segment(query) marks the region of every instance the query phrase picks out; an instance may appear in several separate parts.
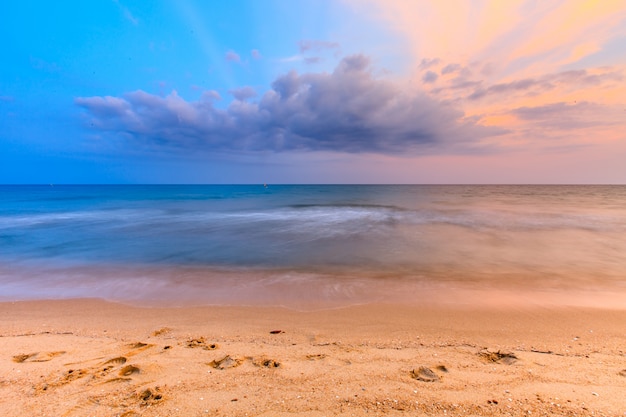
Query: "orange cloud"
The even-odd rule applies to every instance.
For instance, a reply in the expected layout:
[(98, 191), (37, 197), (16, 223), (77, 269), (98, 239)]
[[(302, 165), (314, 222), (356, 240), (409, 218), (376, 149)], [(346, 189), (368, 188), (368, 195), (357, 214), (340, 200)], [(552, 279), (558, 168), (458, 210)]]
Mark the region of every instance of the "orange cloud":
[(509, 61), (534, 57), (549, 64), (553, 62), (559, 64), (571, 63), (571, 57), (576, 60), (584, 56), (579, 53), (599, 50), (601, 45), (611, 37), (616, 27), (626, 16), (626, 3), (620, 0), (593, 1), (595, 0), (577, 1), (569, 1), (559, 3), (557, 7), (544, 7), (551, 2), (542, 2), (539, 11), (534, 6), (527, 11), (528, 15), (524, 20), (525, 28), (516, 28), (517, 35), (526, 39), (519, 39), (518, 44), (512, 46), (511, 52), (508, 57)]
[(587, 0), (570, 0), (563, 2), (541, 2), (518, 0), (503, 1), (487, 0), (469, 2), (462, 0), (453, 0), (438, 2), (406, 0), (347, 0), (357, 11), (375, 16), (390, 30), (399, 32), (409, 41), (416, 64), (424, 58), (438, 58), (445, 62), (464, 62), (496, 60), (495, 65), (503, 68), (517, 60), (530, 59), (530, 64), (518, 64), (518, 70), (525, 65), (533, 65), (539, 62), (544, 66), (561, 65), (578, 60), (601, 49), (602, 45), (613, 36), (626, 35), (626, 27), (620, 25), (626, 17), (626, 3), (622, 0), (591, 1)]
[[(467, 117), (476, 117), (484, 125), (501, 127), (509, 131), (508, 135), (488, 139), (489, 144), (499, 140), (500, 147), (523, 143), (547, 146), (540, 138), (560, 139), (563, 143), (583, 143), (598, 134), (610, 141), (626, 140), (626, 69), (624, 62), (626, 51), (604, 50), (609, 41), (626, 37), (626, 4), (623, 0), (513, 1), (485, 0), (468, 2), (452, 0), (439, 2), (404, 0), (348, 0), (357, 11), (375, 17), (386, 30), (394, 31), (406, 39), (414, 64), (413, 79), (423, 81), (413, 85), (444, 102), (453, 104), (464, 111)], [(539, 118), (540, 111), (550, 112), (556, 123)], [(529, 109), (525, 115), (537, 114), (535, 119), (522, 118), (518, 109)], [(577, 128), (568, 130), (567, 123)]]

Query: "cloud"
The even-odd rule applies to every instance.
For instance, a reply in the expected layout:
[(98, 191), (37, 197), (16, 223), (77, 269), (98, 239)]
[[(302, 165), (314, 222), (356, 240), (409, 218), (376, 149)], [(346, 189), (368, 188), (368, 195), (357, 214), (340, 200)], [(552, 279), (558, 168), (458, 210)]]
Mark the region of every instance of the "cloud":
[(423, 70), (425, 70), (437, 65), (441, 62), (440, 59), (436, 58), (432, 59), (427, 59), (423, 58), (420, 62), (418, 66), (418, 69)]
[(96, 129), (114, 136), (128, 138), (131, 144), (162, 148), (213, 151), (325, 151), (351, 153), (411, 154), (450, 152), (471, 148), (482, 138), (503, 132), (497, 129), (477, 125), (475, 119), (466, 119), (459, 110), (445, 105), (421, 93), (372, 75), (369, 58), (361, 55), (345, 57), (332, 73), (299, 73), (292, 71), (277, 78), (266, 93), (256, 102), (245, 101), (254, 91), (250, 86), (230, 91), (236, 99), (225, 108), (218, 108), (213, 105), (213, 95), (206, 93), (197, 101), (186, 101), (175, 92), (163, 98), (143, 91), (130, 92), (121, 97), (79, 97), (74, 102), (84, 109), (89, 122)]
[(235, 62), (240, 63), (241, 61), (240, 55), (233, 51), (234, 50), (230, 50), (226, 52), (225, 57), (226, 61)]
[(489, 95), (500, 94), (505, 94), (518, 91), (525, 91), (535, 87), (539, 88), (545, 91), (553, 88), (554, 86), (549, 82), (532, 79), (525, 79), (521, 80), (517, 80), (512, 82), (495, 84), (486, 88), (482, 88), (475, 90), (472, 94), (468, 96), (468, 99), (473, 100), (477, 100)]
[(304, 59), (305, 58), (301, 55), (293, 55), (291, 56), (277, 59), (278, 62), (286, 63), (293, 62), (303, 61)]
[(212, 101), (217, 101), (222, 100), (222, 98), (218, 91), (214, 90), (204, 90), (202, 94), (203, 100), (211, 102)]
[(516, 92), (524, 92), (532, 90), (536, 92), (543, 92), (551, 90), (560, 85), (571, 85), (577, 88), (592, 87), (611, 82), (621, 82), (624, 78), (621, 72), (606, 69), (601, 73), (591, 73), (586, 70), (578, 70), (566, 71), (554, 74), (550, 74), (535, 78), (530, 78), (512, 81), (513, 82), (495, 84), (485, 88), (476, 89), (472, 94), (467, 97), (471, 100), (477, 100), (492, 95), (510, 94)]
[(313, 51), (314, 52), (318, 52), (324, 50), (336, 50), (340, 48), (339, 43), (335, 42), (326, 41), (318, 40), (302, 40), (298, 43), (299, 49), (301, 53), (305, 53)]
[(243, 87), (229, 90), (229, 93), (232, 94), (235, 99), (242, 101), (244, 101), (257, 95), (257, 93), (255, 89), (249, 86), (245, 86)]
[(462, 69), (461, 65), (457, 64), (448, 64), (441, 70), (441, 74), (444, 75), (454, 73), (459, 71)]
[[(619, 0), (594, 1), (582, 0), (554, 1), (540, 2), (528, 0), (488, 0), (472, 2), (463, 1), (391, 0), (347, 0), (353, 8), (381, 23), (386, 30), (400, 35), (407, 44), (407, 52), (413, 56), (417, 65), (423, 57), (436, 57), (449, 62), (464, 64), (476, 60), (483, 61), (489, 57), (498, 57), (498, 65), (505, 77), (515, 70), (517, 78), (526, 78), (538, 73), (546, 73), (573, 63), (604, 49), (608, 42), (624, 36), (624, 20), (626, 16), (626, 2)], [(611, 53), (611, 60), (607, 64), (615, 65), (623, 59), (623, 48)], [(372, 31), (371, 26), (364, 30)]]
[[(320, 63), (324, 60), (320, 55), (324, 55), (325, 52), (332, 52), (335, 58), (339, 57), (340, 51), (340, 44), (336, 42), (307, 39), (299, 41), (298, 45), (299, 47), (299, 55), (294, 56), (286, 59), (301, 61), (309, 65)], [(316, 56), (310, 56), (311, 53), (316, 53)]]
[(322, 58), (320, 57), (308, 57), (303, 59), (306, 64), (314, 64), (318, 63), (322, 61)]
[(438, 76), (435, 72), (429, 71), (427, 71), (424, 75), (422, 79), (424, 83), (433, 83), (437, 80)]
[[(422, 89), (432, 100), (462, 109), (466, 119), (476, 117), (480, 125), (500, 128), (507, 133), (482, 139), (481, 144), (489, 144), (502, 155), (508, 152), (544, 151), (556, 143), (563, 148), (583, 146), (618, 150), (622, 155), (626, 138), (626, 69), (623, 46), (626, 33), (626, 3), (622, 1), (591, 2), (586, 0), (540, 2), (525, 0), (464, 2), (460, 1), (346, 0), (354, 9), (371, 19), (371, 25), (363, 26), (363, 31), (381, 31), (379, 40), (391, 36), (399, 38), (394, 45), (407, 63), (404, 70), (415, 82), (411, 84), (414, 89)], [(430, 72), (440, 75), (435, 81)]]
[[(607, 66), (624, 69), (623, 39), (626, 34), (626, 2), (617, 0), (598, 2), (579, 0), (540, 2), (526, 0), (465, 2), (446, 2), (390, 0), (348, 0), (352, 7), (380, 24), (378, 29), (399, 36), (403, 43), (402, 52), (413, 61), (413, 69), (422, 76), (428, 70), (447, 76), (439, 79), (436, 86), (445, 88), (455, 76), (464, 75), (465, 80), (481, 83), (474, 91), (465, 92), (438, 90), (440, 99), (447, 93), (447, 99), (463, 101), (472, 93), (477, 93), (465, 104), (467, 113), (500, 112), (520, 105), (541, 104), (570, 99), (564, 89), (542, 90), (540, 83), (526, 91), (512, 84), (508, 90), (504, 85), (521, 80), (545, 81), (541, 77), (567, 70), (600, 69)], [(520, 95), (525, 92), (539, 95), (535, 103), (530, 103), (532, 94), (526, 94), (524, 103), (511, 103), (506, 94), (512, 92)], [(479, 97), (497, 96), (506, 100), (486, 102), (477, 101)], [(471, 69), (473, 78), (463, 74), (466, 69)], [(612, 93), (611, 100), (615, 101), (617, 93)], [(487, 92), (488, 86), (497, 86)], [(368, 27), (368, 31), (377, 29)]]
[(626, 116), (620, 106), (608, 106), (597, 103), (589, 102), (572, 103), (560, 102), (540, 106), (530, 107), (522, 107), (513, 109), (510, 113), (522, 120), (533, 125), (541, 127), (566, 131), (571, 130), (577, 130), (583, 128), (597, 128), (601, 126), (612, 126), (623, 125), (623, 121)]

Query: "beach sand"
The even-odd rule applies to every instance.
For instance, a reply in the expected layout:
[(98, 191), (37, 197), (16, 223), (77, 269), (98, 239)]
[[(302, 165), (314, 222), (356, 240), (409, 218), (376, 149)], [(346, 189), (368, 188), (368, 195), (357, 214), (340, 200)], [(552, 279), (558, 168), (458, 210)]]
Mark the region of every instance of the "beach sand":
[(475, 307), (390, 305), (378, 304), (305, 311), (272, 307), (225, 307), (143, 308), (89, 299), (85, 300), (0, 302), (0, 415), (8, 416), (347, 416), (380, 415), (512, 416), (563, 415), (626, 416), (626, 310), (520, 305)]

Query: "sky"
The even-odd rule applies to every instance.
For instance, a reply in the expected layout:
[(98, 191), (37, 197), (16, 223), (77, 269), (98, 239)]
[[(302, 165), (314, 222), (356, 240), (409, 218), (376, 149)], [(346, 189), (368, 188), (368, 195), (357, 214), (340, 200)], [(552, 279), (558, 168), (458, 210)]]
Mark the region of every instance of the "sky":
[(231, 0), (227, 2), (191, 0), (140, 1), (136, 0), (51, 1), (7, 0), (0, 7), (0, 184), (45, 183), (231, 183), (595, 183), (626, 184), (626, 3), (622, 0), (505, 1), (337, 0)]

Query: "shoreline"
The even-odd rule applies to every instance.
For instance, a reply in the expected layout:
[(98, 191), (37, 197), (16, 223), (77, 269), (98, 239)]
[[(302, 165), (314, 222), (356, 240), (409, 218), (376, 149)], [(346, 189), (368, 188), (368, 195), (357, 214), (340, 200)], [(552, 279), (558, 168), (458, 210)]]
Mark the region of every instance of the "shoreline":
[(225, 306), (282, 307), (299, 311), (315, 310), (372, 304), (388, 304), (417, 307), (422, 306), (464, 309), (518, 307), (570, 307), (616, 309), (626, 309), (626, 284), (615, 278), (590, 278), (586, 275), (558, 278), (536, 274), (470, 274), (461, 279), (455, 276), (425, 275), (368, 275), (357, 271), (340, 274), (286, 270), (234, 270), (197, 267), (85, 266), (49, 268), (27, 267), (23, 265), (17, 269), (0, 266), (0, 302), (100, 298), (111, 302), (146, 307), (180, 307)]
[(401, 294), (399, 290), (392, 294), (376, 297), (344, 297), (340, 296), (323, 298), (313, 295), (312, 299), (283, 297), (284, 294), (277, 292), (275, 297), (265, 295), (256, 300), (252, 291), (244, 297), (226, 297), (221, 299), (201, 300), (153, 298), (64, 297), (48, 298), (39, 297), (21, 298), (0, 297), (0, 304), (81, 302), (88, 300), (141, 309), (197, 309), (202, 308), (283, 309), (290, 312), (299, 313), (332, 311), (371, 306), (388, 306), (401, 309), (459, 311), (497, 311), (547, 309), (569, 309), (617, 311), (626, 311), (626, 294), (616, 290), (554, 289), (528, 290), (505, 288), (477, 287), (456, 288), (438, 287), (423, 287), (418, 294), (409, 293)]
[(544, 415), (592, 415), (623, 416), (626, 404), (621, 396), (626, 388), (626, 365), (623, 345), (626, 310), (506, 304), (454, 309), (447, 305), (372, 304), (306, 311), (266, 306), (223, 306), (148, 308), (93, 299), (4, 302), (0, 303), (0, 376), (0, 408), (4, 415), (122, 416), (281, 415), (287, 416), (358, 415)]

